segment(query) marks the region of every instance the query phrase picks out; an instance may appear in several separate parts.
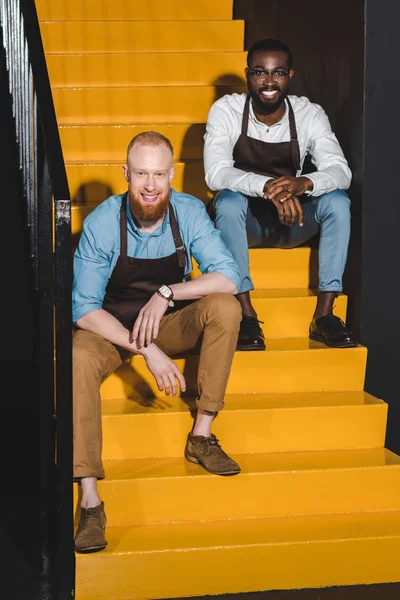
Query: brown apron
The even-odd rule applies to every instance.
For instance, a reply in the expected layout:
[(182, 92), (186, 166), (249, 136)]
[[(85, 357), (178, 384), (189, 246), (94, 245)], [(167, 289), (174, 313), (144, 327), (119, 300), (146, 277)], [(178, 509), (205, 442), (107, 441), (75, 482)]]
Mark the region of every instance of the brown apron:
[[(127, 217), (126, 213), (127, 199), (127, 193), (125, 193), (121, 202), (120, 217), (120, 254), (107, 285), (102, 308), (114, 316), (127, 328), (131, 329), (141, 309), (162, 284), (170, 285), (184, 281), (186, 261), (185, 249), (179, 231), (175, 213), (170, 203), (169, 206), (170, 225), (174, 241), (176, 252), (166, 257), (151, 259), (134, 258), (127, 255)], [(167, 312), (171, 312), (184, 306), (189, 303), (187, 301), (175, 302), (173, 308), (168, 308)]]
[(250, 96), (247, 94), (243, 115), (241, 133), (234, 147), (233, 151), (234, 167), (244, 171), (272, 177), (286, 176), (290, 176), (294, 177), (300, 168), (300, 154), (294, 115), (292, 107), (288, 97), (287, 99), (290, 134), (290, 141), (274, 143), (264, 141), (249, 137), (247, 133), (248, 128)]
[[(247, 95), (243, 113), (241, 133), (233, 149), (234, 167), (241, 170), (271, 177), (288, 176), (295, 177), (300, 167), (300, 153), (293, 109), (288, 97), (287, 100), (290, 135), (290, 141), (277, 143), (267, 142), (247, 136), (249, 117), (250, 95)], [(271, 218), (276, 219), (277, 213), (275, 208), (272, 204), (258, 201), (251, 203), (252, 198), (248, 196), (250, 211), (257, 213), (270, 213)], [(215, 200), (208, 204), (210, 217), (215, 220)]]

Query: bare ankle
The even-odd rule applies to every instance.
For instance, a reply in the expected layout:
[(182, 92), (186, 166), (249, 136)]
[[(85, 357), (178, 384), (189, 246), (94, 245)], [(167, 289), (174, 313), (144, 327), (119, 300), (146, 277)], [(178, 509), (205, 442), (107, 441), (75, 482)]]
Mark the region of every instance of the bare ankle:
[(89, 478), (83, 478), (80, 480), (81, 492), (81, 507), (86, 509), (95, 507), (101, 505), (101, 499), (98, 493), (97, 484), (97, 480), (94, 476)]
[(193, 435), (200, 435), (206, 437), (211, 437), (211, 427), (213, 420), (215, 416), (215, 413), (207, 410), (200, 409), (198, 412), (195, 424), (193, 430)]

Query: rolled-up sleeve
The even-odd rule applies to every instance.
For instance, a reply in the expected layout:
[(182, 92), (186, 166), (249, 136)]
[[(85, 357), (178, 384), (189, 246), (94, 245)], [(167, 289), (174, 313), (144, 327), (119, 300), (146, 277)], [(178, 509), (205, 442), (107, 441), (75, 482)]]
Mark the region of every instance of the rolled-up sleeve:
[(110, 258), (101, 247), (101, 240), (98, 232), (88, 224), (85, 226), (81, 235), (79, 244), (74, 257), (74, 278), (72, 296), (72, 318), (74, 323), (87, 313), (102, 308), (105, 291), (108, 282), (110, 270)]
[(232, 281), (238, 289), (240, 285), (239, 268), (231, 253), (226, 246), (221, 237), (220, 231), (215, 228), (213, 223), (209, 217), (204, 206), (199, 201), (199, 203), (192, 215), (191, 221), (192, 227), (191, 235), (190, 252), (198, 264), (199, 269), (202, 273), (217, 272), (222, 273)]

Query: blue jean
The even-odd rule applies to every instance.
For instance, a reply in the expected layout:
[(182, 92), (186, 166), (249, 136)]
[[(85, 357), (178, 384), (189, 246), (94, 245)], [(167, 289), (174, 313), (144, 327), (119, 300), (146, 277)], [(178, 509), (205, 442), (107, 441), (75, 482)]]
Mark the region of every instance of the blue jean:
[(291, 226), (281, 224), (275, 206), (262, 198), (247, 198), (240, 193), (224, 188), (215, 196), (215, 225), (221, 232), (223, 240), (232, 253), (239, 267), (241, 281), (239, 294), (254, 289), (249, 270), (248, 248), (260, 247), (265, 248), (282, 248), (289, 249), (299, 246), (319, 233), (319, 292), (342, 292), (342, 277), (346, 263), (350, 233), (350, 199), (344, 190), (336, 190), (317, 197), (310, 197), (302, 203), (304, 214), (304, 224), (302, 228), (296, 223)]

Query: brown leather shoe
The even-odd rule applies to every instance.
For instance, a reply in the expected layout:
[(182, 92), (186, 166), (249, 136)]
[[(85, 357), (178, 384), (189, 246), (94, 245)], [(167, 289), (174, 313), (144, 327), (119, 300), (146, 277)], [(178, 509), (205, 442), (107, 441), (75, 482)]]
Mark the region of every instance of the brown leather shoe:
[(75, 551), (82, 553), (88, 553), (103, 550), (107, 545), (105, 538), (106, 515), (104, 509), (104, 501), (99, 506), (86, 509), (81, 507), (80, 519), (79, 524), (75, 538)]
[(189, 461), (201, 465), (208, 471), (214, 474), (221, 475), (232, 475), (240, 473), (240, 466), (224, 452), (219, 444), (218, 438), (213, 434), (209, 437), (197, 436), (189, 432), (185, 449), (185, 458)]

